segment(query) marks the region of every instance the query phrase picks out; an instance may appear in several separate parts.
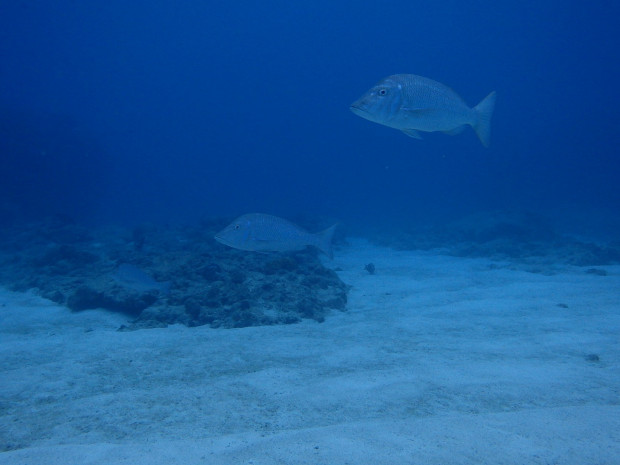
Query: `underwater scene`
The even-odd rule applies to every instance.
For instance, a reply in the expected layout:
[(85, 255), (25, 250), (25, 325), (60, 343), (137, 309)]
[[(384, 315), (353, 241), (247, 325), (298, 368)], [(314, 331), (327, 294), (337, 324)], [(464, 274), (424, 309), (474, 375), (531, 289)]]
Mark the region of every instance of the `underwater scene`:
[(619, 3), (539, 1), (313, 1), (41, 1), (0, 3), (0, 465), (50, 464), (459, 465), (616, 465), (620, 463), (620, 55)]

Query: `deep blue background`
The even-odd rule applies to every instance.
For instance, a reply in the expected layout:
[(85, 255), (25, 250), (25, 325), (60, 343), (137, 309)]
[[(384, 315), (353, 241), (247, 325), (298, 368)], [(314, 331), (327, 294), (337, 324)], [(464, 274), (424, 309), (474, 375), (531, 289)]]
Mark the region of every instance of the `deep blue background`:
[[(0, 195), (0, 213), (35, 215), (58, 213), (93, 221), (192, 221), (202, 217), (261, 211), (287, 216), (321, 215), (346, 221), (395, 222), (450, 217), (478, 210), (512, 208), (543, 211), (590, 210), (620, 213), (620, 160), (618, 149), (620, 120), (618, 2), (511, 1), (365, 2), (217, 1), (58, 1), (2, 2), (0, 8)], [(470, 129), (456, 137), (428, 133), (421, 142), (353, 115), (347, 106), (378, 80), (392, 73), (417, 73), (450, 85), (472, 106), (494, 89), (498, 94), (490, 149), (484, 149)]]

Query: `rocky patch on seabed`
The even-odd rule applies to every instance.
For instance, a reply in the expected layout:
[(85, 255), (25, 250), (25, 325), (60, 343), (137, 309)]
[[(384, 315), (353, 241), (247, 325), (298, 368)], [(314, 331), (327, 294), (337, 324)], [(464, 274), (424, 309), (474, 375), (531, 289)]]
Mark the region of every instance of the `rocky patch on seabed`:
[[(506, 261), (525, 266), (530, 271), (549, 272), (551, 266), (559, 264), (586, 267), (620, 264), (620, 241), (597, 242), (573, 237), (561, 233), (542, 217), (533, 213), (513, 211), (506, 212), (483, 212), (465, 217), (457, 221), (448, 222), (434, 226), (415, 227), (371, 234), (373, 240), (380, 244), (403, 250), (410, 249), (424, 250), (439, 249), (442, 253), (465, 257), (486, 257), (500, 261)], [(588, 267), (587, 273), (603, 273)]]
[(135, 329), (164, 326), (176, 323), (192, 326), (207, 325), (226, 328), (295, 323), (307, 318), (322, 322), (331, 310), (346, 310), (347, 288), (334, 271), (323, 266), (314, 249), (288, 254), (263, 254), (234, 250), (213, 241), (213, 234), (225, 225), (227, 221), (207, 221), (196, 227), (166, 227), (144, 226), (129, 231), (119, 228), (89, 229), (66, 220), (55, 219), (43, 222), (15, 225), (3, 228), (0, 238), (0, 283), (12, 290), (22, 291), (34, 288), (40, 295), (76, 311), (101, 308), (130, 316), (132, 321), (120, 329)]

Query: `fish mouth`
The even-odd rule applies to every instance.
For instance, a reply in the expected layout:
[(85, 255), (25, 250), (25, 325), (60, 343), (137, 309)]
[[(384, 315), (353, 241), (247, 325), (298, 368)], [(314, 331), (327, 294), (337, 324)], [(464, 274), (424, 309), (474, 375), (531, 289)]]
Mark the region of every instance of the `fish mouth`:
[(362, 114), (366, 114), (367, 112), (364, 108), (359, 105), (359, 104), (354, 103), (350, 105), (350, 109), (354, 114), (358, 114), (358, 115)]
[(236, 249), (244, 250), (242, 247), (235, 242), (231, 240), (221, 236), (217, 233), (214, 237), (215, 240), (223, 245)]
[(229, 246), (229, 243), (222, 238), (220, 234), (216, 234), (214, 237), (215, 240), (220, 243), (225, 245)]

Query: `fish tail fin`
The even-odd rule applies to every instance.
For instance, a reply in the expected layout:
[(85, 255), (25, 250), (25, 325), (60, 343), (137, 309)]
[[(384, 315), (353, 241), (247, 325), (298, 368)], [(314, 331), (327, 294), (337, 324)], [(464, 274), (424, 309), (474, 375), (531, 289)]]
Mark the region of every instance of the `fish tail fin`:
[(490, 142), (491, 121), (496, 99), (496, 93), (494, 90), (476, 106), (474, 107), (475, 119), (473, 126), (473, 128), (481, 142), (486, 147), (488, 147)]
[(331, 258), (333, 258), (332, 244), (332, 240), (333, 236), (338, 224), (336, 223), (330, 227), (320, 232), (315, 235), (316, 239), (316, 247)]

